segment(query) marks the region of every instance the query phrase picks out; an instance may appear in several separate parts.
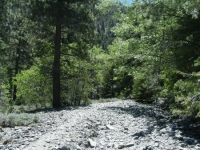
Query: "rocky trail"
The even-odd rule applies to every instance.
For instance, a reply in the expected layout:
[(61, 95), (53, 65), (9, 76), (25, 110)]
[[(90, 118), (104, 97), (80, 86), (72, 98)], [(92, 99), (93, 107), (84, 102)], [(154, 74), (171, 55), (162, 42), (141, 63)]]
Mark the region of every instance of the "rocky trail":
[(40, 123), (34, 126), (6, 128), (0, 128), (0, 149), (5, 150), (113, 150), (117, 149), (132, 150), (179, 150), (200, 149), (200, 137), (199, 133), (200, 129), (199, 126), (193, 127), (177, 120), (171, 120), (167, 113), (150, 105), (145, 105), (129, 100), (119, 101), (106, 103), (94, 104), (84, 107), (67, 107), (60, 110), (59, 111), (49, 110), (37, 112), (41, 119)]

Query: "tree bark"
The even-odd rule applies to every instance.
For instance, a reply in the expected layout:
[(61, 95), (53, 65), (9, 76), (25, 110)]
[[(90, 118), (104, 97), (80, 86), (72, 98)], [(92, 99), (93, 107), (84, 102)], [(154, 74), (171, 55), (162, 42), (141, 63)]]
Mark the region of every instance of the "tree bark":
[[(13, 89), (12, 76), (13, 78), (12, 73), (12, 68), (8, 67), (7, 70), (7, 72), (9, 80), (8, 79), (9, 83), (9, 90), (8, 88), (9, 92), (9, 97), (12, 97), (13, 93), (12, 91)], [(12, 99), (10, 99), (9, 103), (12, 103)]]
[[(20, 54), (20, 50), (21, 42), (20, 40), (17, 48), (16, 56), (17, 54), (15, 62), (15, 78), (18, 73), (19, 71), (19, 66)], [(14, 102), (17, 98), (16, 93), (17, 95), (17, 86), (18, 85), (14, 84), (13, 89), (13, 100)]]
[[(60, 55), (61, 39), (61, 24), (62, 16), (61, 18), (62, 12), (61, 14), (61, 9), (58, 8), (60, 7), (58, 7), (56, 27), (55, 45), (54, 54), (53, 72), (53, 108), (56, 108), (61, 106), (60, 91), (61, 91), (60, 88), (60, 71), (61, 73), (60, 64)], [(58, 6), (61, 6), (61, 0), (57, 0)]]
[[(16, 77), (19, 71), (19, 61), (20, 57), (19, 59), (20, 55), (19, 57), (20, 53), (20, 47), (18, 47), (17, 50), (17, 57), (15, 61), (15, 77)], [(18, 85), (14, 84), (13, 89), (13, 100), (14, 102), (17, 98), (17, 86)]]

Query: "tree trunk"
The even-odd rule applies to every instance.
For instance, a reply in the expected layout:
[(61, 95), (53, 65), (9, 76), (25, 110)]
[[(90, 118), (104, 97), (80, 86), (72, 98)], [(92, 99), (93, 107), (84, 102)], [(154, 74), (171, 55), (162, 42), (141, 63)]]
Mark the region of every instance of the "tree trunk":
[[(58, 7), (56, 27), (55, 45), (54, 54), (53, 72), (53, 108), (59, 107), (61, 106), (60, 91), (61, 91), (60, 88), (60, 71), (61, 73), (60, 64), (60, 51), (61, 43), (60, 45), (61, 39), (61, 24), (62, 16), (61, 18), (62, 12), (61, 14), (61, 9), (58, 8), (60, 7)], [(61, 6), (61, 0), (57, 0), (58, 6)]]
[[(17, 48), (17, 51), (16, 56), (17, 54), (15, 62), (15, 78), (18, 73), (19, 71), (19, 66), (20, 52), (20, 44), (21, 46), (20, 42), (21, 42), (20, 40)], [(17, 98), (16, 93), (17, 95), (17, 85), (14, 84), (13, 91), (13, 100), (14, 102)]]
[(11, 98), (13, 94), (13, 90), (12, 92), (13, 88), (12, 79), (12, 68), (8, 67), (7, 69), (8, 77), (9, 85), (9, 89), (8, 89), (9, 91), (9, 95), (6, 96), (9, 96), (10, 100), (9, 103), (12, 103), (12, 99)]

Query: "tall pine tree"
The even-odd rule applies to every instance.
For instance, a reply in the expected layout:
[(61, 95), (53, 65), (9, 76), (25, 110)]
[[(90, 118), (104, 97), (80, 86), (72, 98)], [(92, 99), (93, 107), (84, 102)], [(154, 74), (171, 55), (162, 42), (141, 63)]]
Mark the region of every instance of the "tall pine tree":
[[(54, 1), (50, 0), (32, 0), (31, 3), (32, 19), (40, 24), (41, 28), (48, 26), (52, 26), (54, 31), (54, 35), (51, 40), (54, 44), (54, 56), (52, 72), (53, 72), (53, 107), (61, 107), (61, 82), (60, 84), (61, 78), (61, 49), (65, 44), (66, 48), (68, 44), (72, 42), (71, 40), (76, 40), (73, 42), (80, 42), (81, 39), (77, 37), (82, 37), (83, 40), (87, 41), (87, 38), (93, 36), (93, 24), (92, 11), (94, 8), (95, 0), (58, 0)], [(45, 32), (45, 30), (42, 31)]]

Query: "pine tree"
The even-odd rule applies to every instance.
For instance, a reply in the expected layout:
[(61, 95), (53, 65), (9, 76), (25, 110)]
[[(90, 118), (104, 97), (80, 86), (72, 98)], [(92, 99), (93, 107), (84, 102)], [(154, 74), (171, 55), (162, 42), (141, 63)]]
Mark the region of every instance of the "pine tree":
[(111, 29), (116, 26), (119, 22), (117, 17), (116, 19), (116, 15), (119, 13), (125, 13), (126, 7), (120, 3), (118, 2), (101, 0), (97, 5), (97, 10), (95, 22), (96, 30), (96, 44), (100, 44), (101, 47), (107, 52), (108, 52), (108, 46), (111, 45), (115, 37), (115, 36)]
[(1, 50), (2, 58), (5, 60), (2, 66), (4, 66), (7, 71), (7, 73), (9, 84), (10, 98), (14, 101), (17, 99), (16, 94), (17, 90), (17, 86), (13, 84), (14, 77), (19, 73), (19, 71), (24, 69), (28, 67), (32, 64), (30, 45), (28, 41), (28, 29), (26, 28), (27, 22), (26, 16), (28, 15), (27, 8), (26, 6), (27, 2), (26, 0), (22, 1), (11, 1), (7, 0), (9, 1), (4, 1), (4, 12), (4, 16), (2, 20), (1, 27), (1, 38), (3, 42), (3, 43), (7, 45)]
[[(87, 41), (87, 38), (91, 36), (93, 33), (91, 26), (92, 20), (92, 10), (94, 6), (95, 2), (96, 1), (90, 0), (62, 0), (52, 1), (48, 0), (44, 1), (38, 0), (32, 0), (31, 7), (32, 12), (33, 14), (32, 19), (40, 23), (42, 27), (47, 26), (52, 26), (53, 29), (55, 27), (54, 37), (53, 35), (51, 41), (52, 43), (54, 40), (54, 51), (53, 70), (52, 68), (53, 74), (53, 107), (60, 107), (61, 105), (61, 97), (60, 99), (61, 91), (61, 82), (60, 84), (61, 78), (61, 42), (65, 43), (65, 47), (66, 46), (70, 43), (71, 43), (72, 37), (77, 38), (76, 42), (78, 42), (82, 38), (85, 41)], [(81, 38), (78, 38), (78, 36), (81, 37)]]

